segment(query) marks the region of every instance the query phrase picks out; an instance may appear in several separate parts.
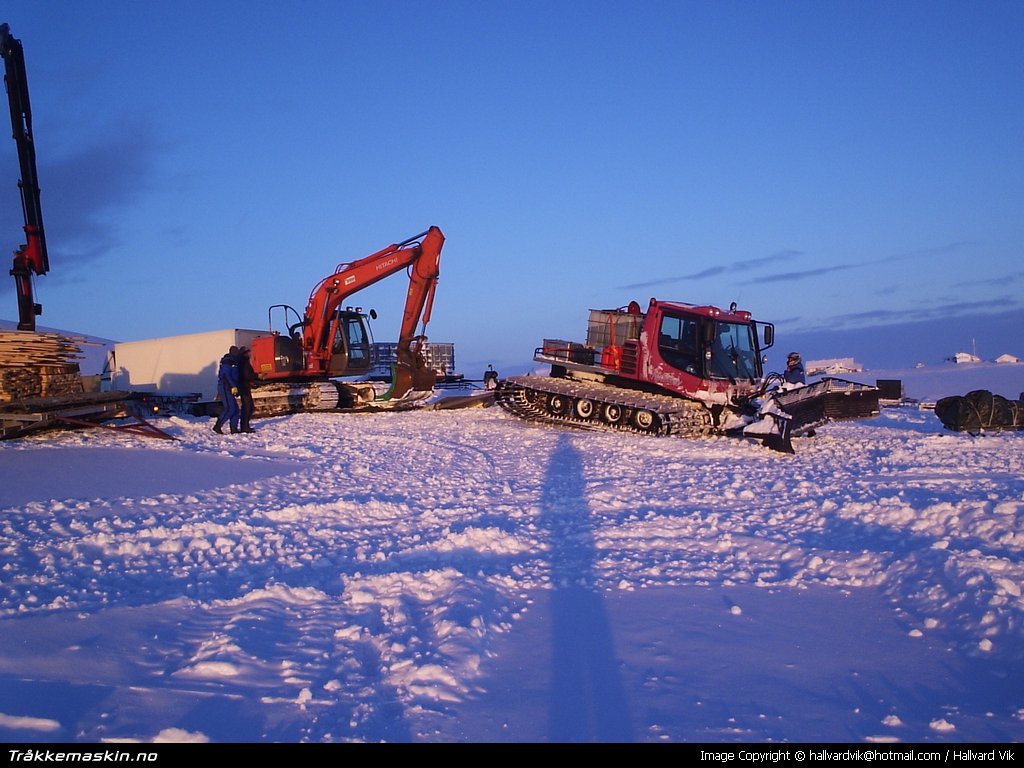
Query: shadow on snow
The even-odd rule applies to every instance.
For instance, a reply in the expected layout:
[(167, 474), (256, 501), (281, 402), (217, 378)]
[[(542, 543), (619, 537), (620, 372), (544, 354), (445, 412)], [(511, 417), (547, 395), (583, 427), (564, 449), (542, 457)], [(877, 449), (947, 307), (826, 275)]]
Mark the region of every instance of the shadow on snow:
[(585, 496), (585, 482), (581, 456), (567, 435), (561, 435), (551, 455), (542, 490), (540, 522), (547, 533), (550, 544), (550, 570), (552, 586), (552, 684), (549, 719), (551, 741), (562, 742), (602, 741), (606, 742), (625, 742), (634, 740), (609, 620), (601, 595), (596, 588), (595, 564), (596, 556), (592, 518)]

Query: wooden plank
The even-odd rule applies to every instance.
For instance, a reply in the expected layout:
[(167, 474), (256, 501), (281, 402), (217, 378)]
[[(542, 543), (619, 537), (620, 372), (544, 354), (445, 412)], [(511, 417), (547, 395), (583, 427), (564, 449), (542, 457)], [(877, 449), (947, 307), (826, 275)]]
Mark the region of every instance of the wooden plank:
[(43, 396), (76, 394), (84, 391), (78, 361), (82, 357), (81, 346), (95, 344), (83, 338), (69, 336), (55, 332), (13, 331), (0, 331), (0, 402), (12, 402)]
[(130, 394), (126, 392), (96, 392), (59, 396), (30, 398), (14, 403), (0, 403), (0, 412), (38, 412), (91, 404), (124, 401), (130, 399)]
[(75, 398), (38, 398), (32, 401), (36, 407), (26, 407), (23, 402), (17, 410), (10, 404), (0, 410), (0, 439), (7, 439), (22, 436), (32, 431), (63, 426), (72, 423), (83, 425), (96, 426), (96, 421), (107, 420), (131, 416), (124, 406), (127, 397), (126, 393), (95, 393), (103, 396), (98, 397), (86, 395)]

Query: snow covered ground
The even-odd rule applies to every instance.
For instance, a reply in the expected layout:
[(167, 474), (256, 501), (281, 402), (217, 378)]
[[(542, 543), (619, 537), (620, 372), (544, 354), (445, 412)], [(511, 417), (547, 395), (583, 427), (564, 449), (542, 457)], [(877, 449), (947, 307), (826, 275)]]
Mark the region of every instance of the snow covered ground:
[[(751, 442), (719, 438), (691, 442), (527, 426), (497, 408), (370, 415), (306, 414), (260, 421), (255, 434), (216, 436), (205, 419), (175, 418), (159, 423), (178, 440), (162, 441), (99, 430), (53, 432), (0, 444), (0, 735), (6, 741), (398, 741), (1007, 742), (1024, 740), (1024, 433), (969, 435), (946, 432), (931, 411), (903, 407), (864, 422), (831, 425), (795, 443), (796, 455), (775, 454)], [(986, 387), (1015, 397), (1024, 366), (1009, 366), (1005, 385)], [(907, 380), (908, 395), (925, 399), (928, 385)]]

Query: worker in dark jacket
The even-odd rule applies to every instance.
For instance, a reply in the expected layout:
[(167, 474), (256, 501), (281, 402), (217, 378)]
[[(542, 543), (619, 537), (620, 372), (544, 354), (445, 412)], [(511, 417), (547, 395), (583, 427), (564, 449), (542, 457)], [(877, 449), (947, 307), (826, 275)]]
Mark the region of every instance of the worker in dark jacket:
[(792, 352), (788, 354), (786, 372), (782, 375), (787, 383), (794, 384), (806, 384), (805, 372), (800, 354), (796, 352)]
[(218, 373), (218, 397), (222, 404), (222, 411), (212, 430), (222, 435), (222, 429), (225, 423), (230, 423), (230, 432), (235, 433), (239, 432), (240, 409), (236, 398), (238, 394), (239, 378), (238, 359), (239, 351), (237, 347), (232, 346), (227, 354), (221, 358)]
[(249, 348), (241, 347), (237, 358), (238, 370), (238, 389), (240, 405), (240, 432), (250, 433), (255, 431), (249, 424), (254, 411), (254, 403), (252, 395), (252, 387), (257, 378), (251, 363)]

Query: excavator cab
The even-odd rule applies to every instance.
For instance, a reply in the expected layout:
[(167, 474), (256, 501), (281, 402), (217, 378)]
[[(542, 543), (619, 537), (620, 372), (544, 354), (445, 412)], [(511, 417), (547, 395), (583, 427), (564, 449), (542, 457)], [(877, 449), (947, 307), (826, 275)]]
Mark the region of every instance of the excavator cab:
[[(253, 366), (261, 379), (274, 379), (307, 374), (311, 364), (310, 355), (306, 352), (307, 346), (308, 323), (289, 305), (275, 305), (270, 308), (271, 335), (254, 339), (251, 346)], [(320, 356), (319, 366), (326, 366), (326, 377), (359, 376), (368, 373), (372, 362), (372, 343), (366, 322), (367, 318), (377, 318), (374, 310), (365, 315), (361, 309), (348, 308), (336, 310), (330, 323), (326, 324), (317, 349), (329, 350), (328, 354)]]
[[(336, 317), (329, 327), (334, 330), (330, 346), (331, 352), (328, 365), (328, 375), (334, 377), (360, 375), (368, 373), (372, 364), (371, 351), (371, 343), (367, 326), (364, 320), (366, 316), (359, 310), (350, 308), (342, 309), (336, 310)], [(371, 316), (375, 317), (371, 310)]]

